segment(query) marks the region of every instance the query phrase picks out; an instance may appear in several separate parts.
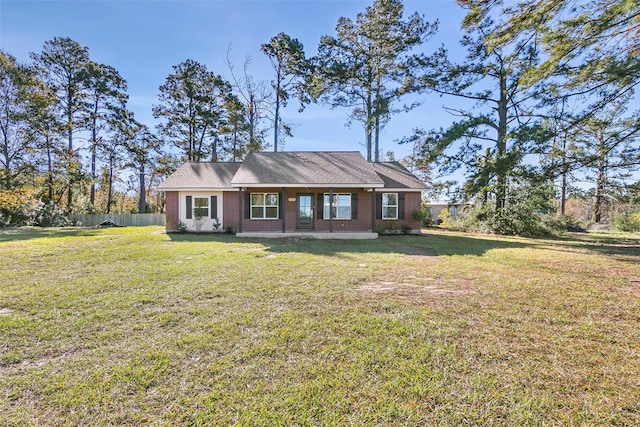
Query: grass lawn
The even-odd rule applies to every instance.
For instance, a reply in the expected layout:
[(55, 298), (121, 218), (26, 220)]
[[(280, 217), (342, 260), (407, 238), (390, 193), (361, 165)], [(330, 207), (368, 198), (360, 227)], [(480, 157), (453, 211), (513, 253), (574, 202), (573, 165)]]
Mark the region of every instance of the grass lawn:
[(422, 236), (382, 237), (374, 241), (244, 240), (230, 236), (166, 235), (160, 227), (133, 227), (117, 229), (0, 229), (0, 425), (284, 425), (442, 425), (640, 425), (640, 235), (577, 235), (561, 239), (503, 238), (431, 231)]

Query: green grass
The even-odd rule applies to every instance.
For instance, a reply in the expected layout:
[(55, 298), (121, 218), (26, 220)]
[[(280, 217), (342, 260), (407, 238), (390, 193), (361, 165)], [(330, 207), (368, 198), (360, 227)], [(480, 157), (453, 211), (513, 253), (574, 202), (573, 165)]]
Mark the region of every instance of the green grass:
[(157, 226), (119, 229), (32, 229), (0, 230), (0, 426), (44, 425), (442, 425), (640, 425), (640, 235), (575, 235), (559, 239), (502, 238), (430, 231), (426, 235), (382, 237), (374, 241), (244, 240), (229, 236), (166, 235)]

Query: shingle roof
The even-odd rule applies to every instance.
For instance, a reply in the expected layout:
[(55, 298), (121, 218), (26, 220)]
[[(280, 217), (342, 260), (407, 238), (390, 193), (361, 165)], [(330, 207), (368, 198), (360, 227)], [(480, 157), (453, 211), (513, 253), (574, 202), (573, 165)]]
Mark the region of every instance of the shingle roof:
[(396, 161), (397, 162), (388, 162), (372, 163), (373, 168), (375, 171), (384, 182), (384, 189), (413, 189), (418, 190), (427, 189), (426, 185), (405, 168), (403, 165)]
[(347, 187), (382, 187), (384, 183), (380, 177), (376, 174), (371, 164), (366, 161), (359, 152), (280, 152), (274, 153), (260, 152), (262, 153), (252, 152), (246, 156), (242, 165), (230, 183), (234, 186), (290, 186), (307, 187), (322, 186)]
[(418, 179), (398, 162), (368, 163), (359, 152), (297, 152), (257, 153), (253, 152), (248, 154), (242, 163), (238, 162), (208, 163), (192, 162), (185, 163), (162, 183), (158, 188), (163, 191), (229, 189), (241, 187), (327, 187), (331, 186), (339, 188), (360, 187), (368, 187), (400, 190), (404, 189), (421, 190), (426, 188), (425, 184)]
[(193, 162), (187, 162), (180, 167), (163, 182), (158, 188), (164, 191), (168, 190), (205, 189), (219, 189), (234, 188), (230, 185), (231, 180), (242, 164), (238, 162), (207, 163)]

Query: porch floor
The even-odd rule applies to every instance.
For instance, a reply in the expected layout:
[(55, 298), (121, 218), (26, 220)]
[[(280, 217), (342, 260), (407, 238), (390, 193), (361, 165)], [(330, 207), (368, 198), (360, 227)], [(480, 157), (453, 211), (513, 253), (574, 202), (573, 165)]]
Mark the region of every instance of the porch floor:
[(354, 240), (358, 239), (362, 240), (371, 239), (376, 239), (379, 233), (373, 232), (308, 232), (294, 231), (290, 232), (262, 231), (247, 231), (249, 232), (236, 233), (236, 237), (249, 238), (289, 238), (293, 237), (300, 238), (330, 239), (339, 240)]

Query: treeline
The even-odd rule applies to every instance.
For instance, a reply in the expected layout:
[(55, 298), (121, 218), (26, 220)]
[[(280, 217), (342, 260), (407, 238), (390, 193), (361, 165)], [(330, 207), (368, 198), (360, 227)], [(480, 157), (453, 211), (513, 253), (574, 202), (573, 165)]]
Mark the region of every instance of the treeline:
[[(161, 87), (152, 111), (158, 123), (153, 130), (137, 120), (127, 106), (127, 83), (113, 67), (91, 61), (88, 49), (65, 37), (45, 42), (42, 52), (31, 54), (32, 64), (19, 64), (9, 53), (1, 52), (0, 221), (12, 224), (35, 223), (46, 225), (66, 213), (163, 211), (162, 197), (153, 190), (182, 161), (240, 160), (251, 150), (277, 149), (291, 133), (291, 125), (282, 121), (281, 112), (291, 99), (297, 99), (301, 110), (311, 102), (347, 109), (346, 121), (361, 123), (369, 161), (380, 161), (380, 134), (393, 115), (416, 107), (430, 95), (459, 100), (449, 109), (454, 123), (441, 129), (421, 129), (418, 122), (412, 134), (397, 142), (415, 147), (406, 164), (428, 177), (464, 171), (465, 183), (432, 181), (432, 196), (463, 199), (467, 207), (461, 226), (505, 233), (537, 233), (570, 214), (578, 199), (591, 206), (587, 221), (602, 222), (637, 211), (639, 193), (632, 176), (640, 163), (639, 116), (633, 96), (640, 77), (640, 6), (630, 0), (592, 0), (585, 2), (546, 0), (526, 0), (517, 4), (493, 0), (461, 0), (457, 3), (466, 10), (460, 43), (467, 57), (455, 59), (445, 47), (432, 47), (429, 42), (438, 30), (438, 21), (430, 22), (417, 13), (406, 16), (401, 0), (376, 0), (354, 19), (339, 18), (334, 35), (321, 36), (315, 56), (307, 56), (300, 41), (282, 32), (260, 46), (274, 68), (269, 84), (252, 78), (246, 62), (239, 73), (228, 58), (229, 80), (191, 59), (176, 65)], [(584, 182), (593, 182), (594, 190), (583, 192)], [(128, 197), (135, 189), (138, 198)]]
[(640, 7), (636, 0), (526, 0), (515, 3), (491, 0), (459, 0), (467, 13), (462, 25), (463, 37), (460, 42), (467, 54), (463, 60), (452, 60), (445, 48), (418, 64), (426, 71), (414, 84), (450, 99), (458, 99), (460, 107), (447, 108), (455, 120), (449, 127), (437, 129), (417, 129), (402, 142), (414, 144), (414, 160), (427, 168), (434, 168), (443, 174), (464, 170), (467, 179), (462, 183), (442, 182), (434, 186), (435, 197), (447, 194), (467, 204), (457, 226), (511, 234), (540, 233), (550, 229), (614, 221), (620, 229), (640, 229), (640, 186), (635, 172), (640, 164), (640, 112), (633, 93), (640, 80)]

